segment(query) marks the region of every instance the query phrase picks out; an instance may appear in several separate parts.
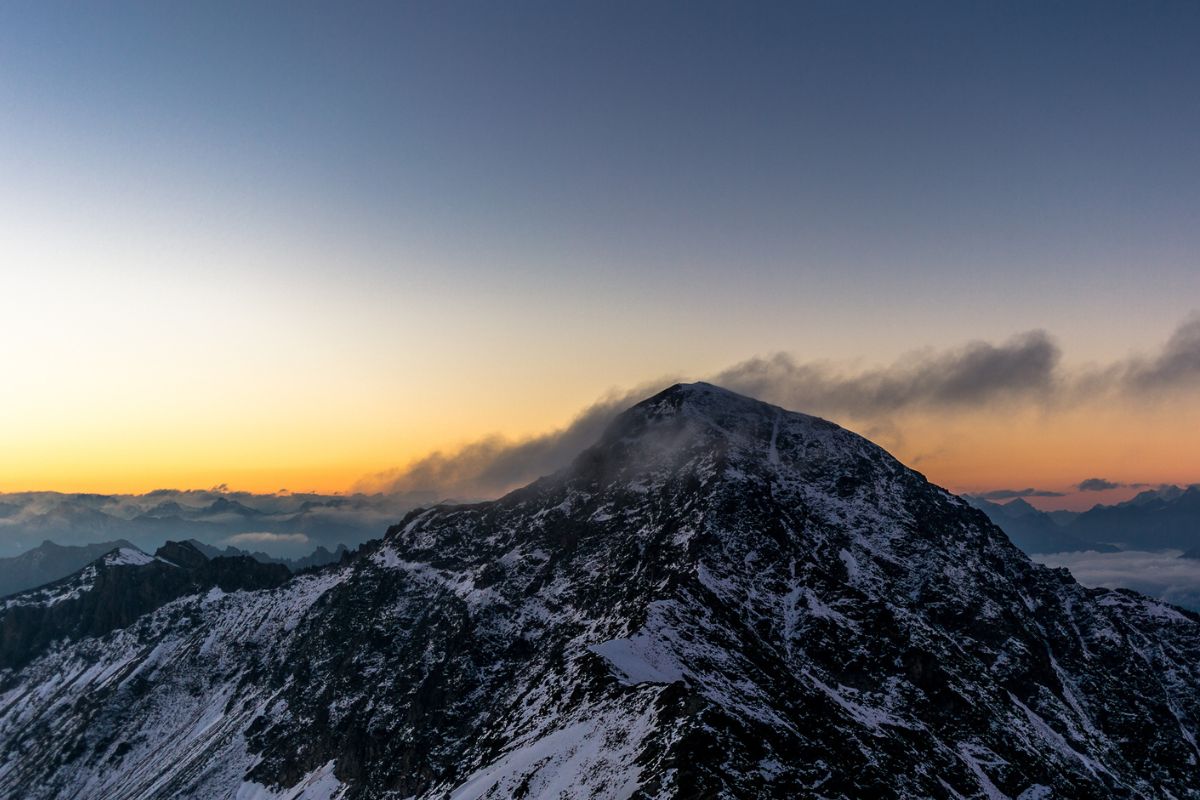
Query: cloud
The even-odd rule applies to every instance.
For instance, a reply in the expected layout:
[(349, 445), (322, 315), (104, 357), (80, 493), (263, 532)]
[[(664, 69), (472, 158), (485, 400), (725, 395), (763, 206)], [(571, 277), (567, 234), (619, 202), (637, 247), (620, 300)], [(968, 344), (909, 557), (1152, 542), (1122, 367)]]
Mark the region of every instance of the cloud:
[(303, 533), (252, 532), (246, 532), (233, 535), (223, 539), (221, 543), (237, 546), (248, 544), (305, 544), (309, 543), (309, 537)]
[[(1072, 371), (1061, 366), (1062, 351), (1046, 331), (1038, 330), (1022, 333), (998, 344), (979, 341), (943, 351), (928, 350), (912, 354), (884, 367), (856, 370), (824, 361), (800, 361), (785, 353), (748, 359), (702, 379), (789, 408), (841, 420), (897, 446), (900, 428), (895, 418), (906, 413), (952, 414), (1024, 407), (1063, 408), (1115, 397), (1143, 400), (1172, 391), (1200, 387), (1200, 315), (1193, 315), (1177, 328), (1157, 356), (1134, 356), (1100, 368)], [(369, 476), (357, 485), (356, 490), (463, 499), (493, 497), (567, 465), (574, 456), (594, 442), (617, 413), (672, 382), (666, 379), (628, 392), (613, 392), (583, 411), (570, 425), (556, 431), (518, 441), (489, 436), (453, 451), (436, 451), (406, 466)], [(994, 499), (1062, 496), (1062, 492), (1022, 489), (999, 490), (979, 496)]]
[(986, 409), (1031, 402), (1046, 407), (1069, 407), (1109, 396), (1141, 401), (1169, 393), (1200, 389), (1200, 314), (1193, 314), (1177, 327), (1158, 354), (1134, 356), (1083, 371), (1063, 368), (1061, 350), (1047, 332), (1034, 329), (1000, 344), (973, 342), (959, 348), (940, 352), (927, 351), (907, 356), (888, 366), (854, 372), (826, 362), (799, 362), (787, 353), (753, 358), (726, 369), (710, 379), (716, 384), (790, 408), (829, 416), (872, 422), (886, 416), (910, 411), (939, 412)]
[(1090, 492), (1105, 491), (1118, 488), (1122, 488), (1125, 484), (1114, 482), (1101, 478), (1089, 478), (1082, 481), (1077, 485), (1077, 490), (1085, 492)]
[(1081, 584), (1091, 587), (1127, 588), (1185, 607), (1200, 610), (1200, 559), (1180, 558), (1181, 550), (1159, 552), (1127, 551), (1113, 553), (1081, 552), (1031, 556), (1034, 560), (1052, 567), (1066, 567)]
[(1128, 391), (1158, 391), (1186, 386), (1200, 386), (1200, 314), (1193, 314), (1176, 329), (1158, 356), (1151, 358), (1132, 358), (1124, 366), (1121, 380)]
[(847, 374), (824, 362), (799, 363), (786, 354), (750, 359), (720, 372), (711, 380), (716, 384), (790, 408), (861, 419), (917, 408), (930, 409), (977, 408), (1007, 401), (1045, 397), (1054, 392), (1061, 351), (1044, 331), (1032, 331), (1015, 337), (1000, 346), (978, 341), (952, 351), (912, 355), (888, 367)]
[(973, 494), (972, 496), (983, 499), (990, 500), (999, 500), (1030, 497), (1063, 497), (1065, 493), (1057, 491), (1027, 488), (1025, 489), (997, 489)]
[(566, 466), (575, 456), (598, 440), (606, 427), (621, 411), (670, 384), (672, 379), (664, 379), (628, 392), (611, 393), (583, 411), (566, 427), (546, 434), (515, 441), (496, 436), (487, 437), (452, 452), (437, 451), (400, 468), (376, 474), (365, 479), (355, 488), (360, 491), (382, 491), (395, 494), (428, 495), (436, 499), (476, 499), (496, 496)]
[(1147, 488), (1153, 484), (1138, 482), (1134, 483), (1124, 482), (1116, 482), (1101, 478), (1089, 478), (1080, 482), (1076, 487), (1079, 491), (1086, 492), (1094, 492), (1105, 491), (1120, 488), (1131, 488), (1136, 489)]

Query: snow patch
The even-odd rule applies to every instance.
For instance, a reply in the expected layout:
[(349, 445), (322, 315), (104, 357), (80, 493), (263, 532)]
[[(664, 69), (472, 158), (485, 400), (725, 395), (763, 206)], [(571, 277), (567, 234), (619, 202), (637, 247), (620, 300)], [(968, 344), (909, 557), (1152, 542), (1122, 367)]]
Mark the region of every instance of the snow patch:
[(151, 563), (155, 558), (135, 548), (122, 547), (108, 554), (104, 558), (104, 564), (111, 566), (139, 566)]
[(1040, 784), (1033, 784), (1019, 794), (1016, 800), (1049, 800), (1054, 795), (1051, 787)]
[(588, 646), (588, 649), (605, 659), (616, 676), (626, 685), (635, 685), (641, 683), (672, 683), (683, 678), (683, 668), (669, 651), (662, 647), (662, 642), (643, 632), (631, 638), (616, 639)]
[[(984, 797), (988, 800), (1010, 800), (1010, 798), (997, 788), (992, 782), (984, 770), (984, 766), (997, 766), (1006, 764), (987, 749), (965, 744), (961, 744), (958, 749), (960, 758), (965, 762), (978, 781)], [(984, 760), (981, 755), (993, 755), (991, 759)]]
[(550, 732), (540, 732), (519, 742), (516, 747), (489, 765), (477, 771), (450, 793), (449, 800), (479, 800), (483, 798), (506, 798), (520, 795), (532, 798), (556, 798), (587, 797), (599, 800), (628, 800), (640, 787), (640, 769), (635, 762), (643, 740), (654, 726), (654, 704), (648, 703), (638, 715), (622, 709), (611, 709)]
[(809, 671), (805, 670), (802, 674), (839, 706), (847, 712), (856, 722), (878, 733), (882, 733), (881, 726), (886, 725), (909, 729), (913, 727), (883, 710), (869, 707), (850, 699), (846, 694), (855, 691), (846, 687), (833, 688), (817, 678)]
[(273, 790), (255, 782), (244, 782), (235, 794), (235, 800), (334, 800), (343, 797), (349, 787), (338, 780), (333, 773), (335, 762), (331, 760), (323, 766), (309, 773), (295, 786), (285, 789)]

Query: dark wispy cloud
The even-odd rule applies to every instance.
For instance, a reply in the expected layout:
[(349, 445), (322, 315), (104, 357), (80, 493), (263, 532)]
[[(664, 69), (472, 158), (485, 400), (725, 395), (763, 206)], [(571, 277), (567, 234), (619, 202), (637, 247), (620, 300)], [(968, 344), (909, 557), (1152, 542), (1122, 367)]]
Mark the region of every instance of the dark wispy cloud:
[[(854, 370), (825, 361), (801, 361), (785, 353), (748, 359), (703, 379), (727, 388), (793, 409), (846, 421), (873, 436), (879, 434), (894, 445), (900, 428), (895, 419), (907, 413), (966, 413), (1026, 406), (1063, 409), (1101, 398), (1145, 399), (1175, 390), (1200, 388), (1200, 316), (1193, 315), (1178, 327), (1157, 355), (1130, 357), (1102, 367), (1073, 371), (1062, 366), (1062, 351), (1047, 332), (1039, 330), (1024, 333), (998, 344), (979, 341), (944, 351), (926, 350), (903, 358), (886, 367)], [(404, 467), (365, 478), (358, 489), (427, 494), (445, 498), (480, 498), (493, 496), (558, 469), (599, 437), (605, 426), (623, 409), (671, 383), (665, 379), (628, 392), (610, 394), (587, 409), (565, 428), (520, 441), (491, 436), (449, 452), (435, 452)], [(1063, 493), (1031, 489), (994, 491), (980, 496), (995, 499), (1058, 496)]]
[(1107, 492), (1111, 489), (1146, 489), (1156, 487), (1162, 488), (1164, 483), (1130, 483), (1126, 481), (1111, 481), (1102, 477), (1089, 477), (1074, 486), (1081, 492)]
[(974, 494), (973, 496), (983, 499), (990, 500), (1000, 500), (1031, 497), (1063, 497), (1065, 493), (1058, 491), (1046, 490), (1031, 488), (1023, 489), (997, 489)]
[(823, 362), (802, 363), (785, 354), (750, 359), (716, 374), (713, 383), (790, 408), (862, 419), (917, 408), (944, 409), (984, 406), (1006, 401), (1048, 396), (1054, 389), (1061, 352), (1046, 332), (1033, 330), (999, 345), (977, 342), (943, 353), (915, 354), (885, 368), (849, 373)]
[(1200, 314), (1193, 314), (1177, 327), (1158, 354), (1133, 356), (1099, 367), (1077, 370), (1063, 368), (1060, 348), (1044, 330), (1029, 331), (1000, 344), (975, 342), (954, 350), (916, 353), (883, 368), (853, 372), (826, 362), (800, 362), (786, 354), (752, 358), (720, 372), (711, 379), (714, 383), (788, 407), (862, 422), (911, 411), (982, 410), (1013, 403), (1032, 403), (1047, 407), (1066, 408), (1102, 398), (1150, 399), (1154, 396), (1200, 388)]
[(1154, 484), (1139, 482), (1118, 482), (1112, 481), (1102, 478), (1089, 478), (1080, 482), (1076, 487), (1079, 491), (1088, 492), (1095, 492), (1104, 491), (1121, 488), (1127, 488), (1138, 489), (1150, 487)]
[(1158, 353), (1151, 355), (1136, 355), (1072, 375), (1063, 384), (1065, 402), (1077, 402), (1098, 396), (1114, 396), (1143, 400), (1184, 390), (1200, 389), (1200, 313), (1194, 313), (1178, 326)]
[(1077, 486), (1078, 491), (1090, 492), (1105, 491), (1118, 488), (1122, 488), (1125, 484), (1111, 481), (1101, 478), (1089, 478), (1080, 482)]
[(1193, 387), (1200, 386), (1200, 314), (1194, 314), (1175, 330), (1159, 355), (1150, 358), (1138, 357), (1128, 360), (1119, 376), (1126, 389), (1133, 391), (1156, 391), (1173, 389), (1183, 386)]

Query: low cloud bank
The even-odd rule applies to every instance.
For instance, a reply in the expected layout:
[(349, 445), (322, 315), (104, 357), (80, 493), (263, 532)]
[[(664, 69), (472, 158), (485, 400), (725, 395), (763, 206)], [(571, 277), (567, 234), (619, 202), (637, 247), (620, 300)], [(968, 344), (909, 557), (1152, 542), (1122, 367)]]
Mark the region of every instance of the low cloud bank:
[(976, 493), (973, 496), (983, 499), (990, 500), (1003, 500), (1030, 497), (1062, 497), (1065, 493), (1056, 491), (1031, 488), (1025, 489), (999, 489)]
[(1088, 587), (1121, 588), (1132, 589), (1168, 602), (1200, 611), (1200, 560), (1180, 558), (1182, 550), (1162, 551), (1125, 551), (1113, 553), (1081, 552), (1030, 556), (1036, 561), (1052, 567), (1066, 567), (1081, 584)]
[(206, 490), (157, 490), (141, 495), (35, 492), (0, 494), (0, 559), (29, 550), (47, 539), (61, 545), (78, 545), (124, 538), (150, 553), (167, 540), (196, 539), (208, 544), (266, 551), (273, 556), (302, 557), (319, 545), (333, 551), (340, 543), (352, 548), (371, 538), (378, 538), (409, 509), (431, 501), (429, 496), (411, 497), (400, 494), (376, 495), (329, 495), (284, 492), (263, 494), (229, 491), (222, 485)]
[(260, 544), (265, 543), (308, 544), (310, 540), (306, 534), (302, 533), (247, 532), (227, 537), (222, 543), (237, 547), (241, 547), (247, 544)]
[(1080, 482), (1076, 487), (1079, 491), (1086, 492), (1093, 492), (1106, 491), (1121, 488), (1128, 488), (1139, 489), (1151, 487), (1153, 484), (1138, 482), (1131, 483), (1123, 482), (1115, 482), (1100, 478), (1089, 478)]

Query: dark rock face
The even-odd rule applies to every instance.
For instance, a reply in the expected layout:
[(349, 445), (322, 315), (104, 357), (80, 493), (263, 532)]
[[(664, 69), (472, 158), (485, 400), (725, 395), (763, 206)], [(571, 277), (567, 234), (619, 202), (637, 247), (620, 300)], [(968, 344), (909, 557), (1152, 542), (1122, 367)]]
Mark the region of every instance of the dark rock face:
[(0, 704), (0, 783), (19, 797), (217, 797), (293, 786), (291, 797), (404, 798), (553, 797), (904, 798), (1199, 797), (1200, 617), (1132, 593), (1084, 589), (1065, 573), (1031, 564), (979, 511), (931, 484), (865, 440), (834, 425), (701, 385), (675, 387), (632, 408), (570, 468), (491, 503), (418, 510), (339, 565), (260, 590), (185, 594), (117, 630), (56, 645), (19, 670), (7, 669)]

